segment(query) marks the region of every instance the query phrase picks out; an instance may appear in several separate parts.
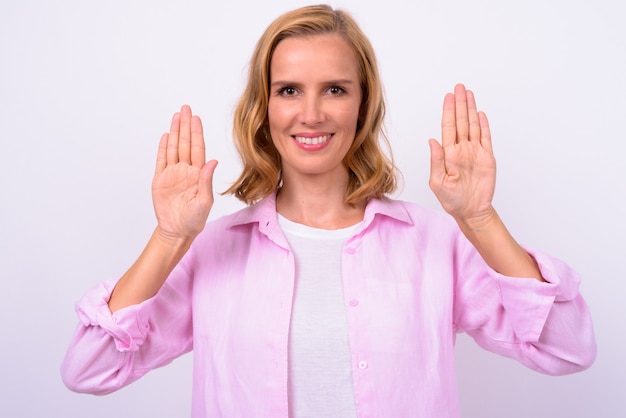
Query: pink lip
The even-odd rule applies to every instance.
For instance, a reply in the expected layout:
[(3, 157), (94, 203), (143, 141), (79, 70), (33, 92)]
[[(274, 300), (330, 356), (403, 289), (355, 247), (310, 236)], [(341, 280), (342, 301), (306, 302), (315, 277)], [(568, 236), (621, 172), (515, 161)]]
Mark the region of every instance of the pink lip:
[[(309, 152), (322, 150), (329, 145), (334, 135), (327, 132), (314, 132), (312, 133), (309, 132), (305, 133), (298, 133), (292, 136), (294, 143), (301, 149)], [(330, 136), (325, 142), (316, 144), (305, 144), (298, 141), (295, 137), (310, 138), (314, 138), (323, 137), (325, 136)]]

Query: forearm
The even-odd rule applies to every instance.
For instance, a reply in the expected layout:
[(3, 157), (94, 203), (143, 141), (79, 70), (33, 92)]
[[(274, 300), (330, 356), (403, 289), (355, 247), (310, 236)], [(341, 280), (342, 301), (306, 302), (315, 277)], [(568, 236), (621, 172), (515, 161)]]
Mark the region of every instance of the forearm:
[(501, 274), (509, 277), (534, 278), (541, 281), (545, 281), (542, 276), (538, 266), (534, 259), (515, 241), (495, 210), (493, 210), (489, 217), (478, 222), (467, 222), (457, 219), (460, 229), (476, 249), (484, 260), (492, 269)]
[(175, 240), (164, 237), (155, 230), (144, 250), (137, 260), (123, 276), (116, 285), (108, 303), (109, 309), (113, 312), (128, 306), (140, 303), (154, 296), (158, 291), (174, 268), (178, 264), (189, 248), (193, 239), (181, 239)]

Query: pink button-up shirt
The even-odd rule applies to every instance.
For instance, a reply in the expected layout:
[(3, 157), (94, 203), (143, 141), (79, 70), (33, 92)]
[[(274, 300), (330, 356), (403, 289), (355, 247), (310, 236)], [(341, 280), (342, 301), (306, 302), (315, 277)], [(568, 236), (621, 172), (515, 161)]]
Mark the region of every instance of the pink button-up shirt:
[[(406, 202), (387, 199), (369, 201), (363, 221), (343, 248), (341, 264), (356, 407), (359, 417), (459, 417), (454, 361), (455, 333), (466, 332), (483, 348), (515, 359), (538, 372), (557, 375), (579, 371), (593, 363), (596, 350), (591, 319), (586, 305), (578, 291), (579, 277), (565, 263), (539, 252), (529, 251), (538, 263), (547, 284), (536, 280), (504, 277), (488, 267), (448, 215), (427, 210)], [(150, 371), (193, 349), (193, 417), (288, 417), (288, 334), (293, 300), (295, 268), (294, 257), (277, 221), (274, 195), (257, 204), (209, 223), (154, 298), (111, 314), (106, 304), (114, 284), (104, 282), (86, 294), (76, 306), (81, 321), (61, 369), (66, 385), (76, 391), (103, 394), (123, 387)]]

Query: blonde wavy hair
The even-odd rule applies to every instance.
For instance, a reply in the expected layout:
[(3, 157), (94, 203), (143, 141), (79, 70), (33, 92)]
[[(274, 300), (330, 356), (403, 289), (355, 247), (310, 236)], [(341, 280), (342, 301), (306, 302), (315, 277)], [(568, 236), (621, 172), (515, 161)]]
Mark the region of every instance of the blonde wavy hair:
[[(349, 204), (356, 204), (373, 197), (380, 198), (386, 194), (394, 192), (397, 186), (396, 171), (388, 141), (383, 130), (385, 107), (381, 83), (375, 54), (370, 42), (349, 14), (326, 5), (301, 7), (281, 15), (268, 27), (258, 42), (250, 62), (247, 85), (235, 111), (233, 136), (243, 164), (242, 174), (224, 194), (232, 194), (245, 203), (251, 204), (275, 192), (282, 183), (281, 158), (271, 139), (267, 111), (269, 98), (270, 64), (274, 51), (279, 42), (290, 37), (300, 37), (324, 34), (339, 34), (351, 45), (357, 58), (362, 96), (355, 138), (343, 162), (350, 174), (344, 201)], [(388, 155), (383, 152), (380, 145), (380, 139), (386, 144)]]

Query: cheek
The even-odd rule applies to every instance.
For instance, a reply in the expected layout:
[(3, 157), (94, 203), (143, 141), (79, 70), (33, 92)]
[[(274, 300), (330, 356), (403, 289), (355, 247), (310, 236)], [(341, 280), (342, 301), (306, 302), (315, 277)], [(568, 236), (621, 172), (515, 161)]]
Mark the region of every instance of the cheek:
[(279, 106), (272, 105), (271, 100), (268, 104), (267, 113), (269, 133), (271, 141), (275, 148), (280, 152), (283, 148), (280, 139), (282, 138), (281, 134), (285, 129), (285, 118), (282, 114), (281, 110)]
[(350, 107), (346, 107), (340, 114), (342, 125), (351, 130), (356, 130), (357, 125), (359, 116), (359, 109), (352, 106)]
[(271, 129), (275, 123), (276, 119), (276, 115), (275, 106), (272, 105), (272, 101), (270, 100), (268, 104), (267, 111), (268, 123), (270, 127)]
[(270, 128), (279, 128), (283, 127), (291, 120), (292, 116), (293, 110), (290, 110), (290, 106), (286, 106), (278, 104), (271, 100), (268, 104), (268, 121)]

